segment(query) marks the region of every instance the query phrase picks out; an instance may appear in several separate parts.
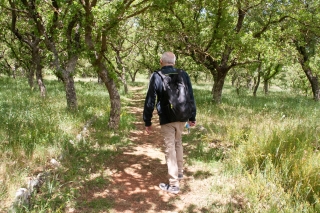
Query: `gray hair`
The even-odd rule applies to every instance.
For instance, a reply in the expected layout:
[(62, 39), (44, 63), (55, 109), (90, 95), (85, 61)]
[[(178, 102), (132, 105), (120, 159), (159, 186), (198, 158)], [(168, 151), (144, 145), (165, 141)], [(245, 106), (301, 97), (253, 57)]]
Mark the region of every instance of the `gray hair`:
[(176, 60), (176, 56), (171, 52), (166, 52), (162, 54), (161, 61), (166, 64), (172, 64), (174, 65)]

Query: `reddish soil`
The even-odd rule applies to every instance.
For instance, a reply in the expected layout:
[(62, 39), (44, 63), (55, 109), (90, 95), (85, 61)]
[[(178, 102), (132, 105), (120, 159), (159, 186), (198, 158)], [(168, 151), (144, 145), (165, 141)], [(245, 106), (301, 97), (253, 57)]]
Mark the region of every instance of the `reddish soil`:
[(168, 181), (167, 174), (167, 168), (165, 160), (163, 142), (160, 135), (160, 127), (158, 123), (158, 115), (154, 111), (153, 124), (153, 132), (148, 135), (144, 130), (144, 124), (142, 120), (142, 114), (144, 101), (142, 95), (137, 93), (132, 99), (132, 106), (128, 106), (128, 112), (135, 114), (136, 116), (135, 130), (131, 131), (129, 140), (134, 144), (127, 147), (123, 150), (123, 153), (116, 156), (108, 167), (108, 171), (104, 171), (110, 178), (109, 184), (104, 188), (93, 187), (90, 191), (83, 192), (80, 200), (88, 202), (91, 200), (99, 198), (102, 202), (99, 206), (109, 203), (111, 207), (102, 210), (101, 207), (97, 209), (93, 207), (78, 209), (69, 208), (69, 212), (105, 212), (118, 213), (173, 212), (208, 212), (199, 210), (202, 208), (206, 208), (210, 192), (210, 188), (204, 180), (196, 180), (191, 176), (196, 170), (190, 166), (186, 169), (185, 178), (180, 183), (181, 192), (176, 195), (165, 192), (158, 187), (159, 183)]
[(153, 126), (153, 131), (151, 134), (147, 134), (144, 130), (144, 124), (142, 120), (143, 102), (141, 95), (135, 95), (133, 98), (133, 102), (135, 106), (130, 106), (129, 111), (137, 116), (137, 122), (135, 123), (136, 129), (130, 133), (130, 140), (134, 145), (127, 148), (122, 154), (117, 156), (114, 162), (118, 162), (112, 165), (111, 171), (115, 171), (112, 175), (112, 183), (108, 189), (109, 193), (115, 202), (115, 204), (112, 212), (124, 212), (128, 213), (143, 212), (170, 212), (176, 208), (170, 203), (180, 195), (175, 195), (161, 191), (158, 186), (160, 182), (167, 182), (167, 168), (163, 151), (163, 144), (160, 133), (160, 127), (158, 123), (158, 115), (154, 111)]

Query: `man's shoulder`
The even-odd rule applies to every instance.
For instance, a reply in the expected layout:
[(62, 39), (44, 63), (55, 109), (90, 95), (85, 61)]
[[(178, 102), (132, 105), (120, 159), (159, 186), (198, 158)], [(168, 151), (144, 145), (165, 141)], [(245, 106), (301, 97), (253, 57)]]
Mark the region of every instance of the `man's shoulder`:
[(162, 78), (160, 77), (164, 74), (160, 71), (162, 70), (155, 70), (152, 75), (153, 78)]
[(188, 73), (183, 69), (179, 68), (175, 68), (177, 73), (180, 73), (188, 75)]
[(178, 69), (177, 67), (177, 72), (181, 74), (182, 76), (189, 77), (188, 73), (183, 69)]
[(150, 81), (157, 83), (161, 82), (163, 78), (164, 77), (160, 75), (162, 75), (160, 71), (161, 70), (157, 70), (155, 71), (151, 74)]

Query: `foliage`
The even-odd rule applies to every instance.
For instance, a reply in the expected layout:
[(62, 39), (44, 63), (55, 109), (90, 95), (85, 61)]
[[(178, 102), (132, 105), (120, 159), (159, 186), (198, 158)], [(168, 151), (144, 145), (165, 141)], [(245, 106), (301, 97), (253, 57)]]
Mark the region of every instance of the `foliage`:
[[(232, 2), (210, 1), (176, 1), (168, 3), (157, 1), (132, 1), (128, 2), (116, 1), (98, 1), (92, 6), (91, 14), (95, 24), (90, 24), (96, 52), (102, 51), (105, 58), (109, 74), (116, 82), (119, 88), (120, 84), (125, 84), (128, 77), (133, 81), (138, 72), (149, 73), (158, 68), (159, 55), (164, 51), (170, 50), (175, 52), (178, 57), (177, 66), (185, 67), (194, 79), (203, 78), (211, 79), (212, 84), (216, 83), (217, 64), (231, 68), (230, 75), (236, 73), (244, 67), (249, 76), (256, 78), (256, 66), (260, 61), (264, 67), (260, 72), (266, 80), (278, 78), (272, 73), (268, 73), (269, 67), (279, 65), (286, 67), (297, 64), (299, 55), (296, 51), (295, 42), (306, 44), (310, 54), (308, 64), (316, 77), (319, 63), (317, 54), (319, 29), (312, 23), (317, 23), (318, 2), (314, 1), (306, 3), (294, 1), (241, 1)], [(72, 53), (79, 53), (78, 69), (69, 75), (95, 76), (97, 70), (86, 66), (83, 70), (83, 62), (89, 59), (90, 63), (95, 54), (85, 47), (88, 20), (83, 20), (85, 11), (82, 3), (75, 1), (66, 2), (56, 1), (59, 13), (55, 13), (53, 6), (47, 3), (35, 1), (45, 31), (51, 42), (55, 43), (56, 54), (48, 53), (49, 46), (44, 44), (43, 39), (40, 45), (43, 56), (43, 65), (46, 70), (53, 67), (55, 60), (61, 61), (62, 68)], [(22, 9), (18, 11), (17, 29), (24, 34), (30, 30), (37, 32), (34, 21), (26, 14), (22, 12), (25, 8), (20, 1), (15, 3)], [(0, 65), (7, 66), (5, 59), (12, 64), (20, 64), (26, 71), (29, 61), (28, 54), (22, 53), (21, 49), (9, 59), (7, 53), (0, 60)], [(1, 10), (8, 15), (1, 17), (1, 22), (7, 32), (10, 27), (11, 10), (8, 2), (1, 1)], [(3, 49), (9, 47), (18, 49), (12, 35), (6, 33), (2, 42)], [(72, 22), (77, 19), (80, 39), (78, 47), (75, 42), (69, 42), (75, 39), (75, 31), (69, 33)], [(280, 69), (282, 76), (296, 77), (296, 82), (305, 76), (284, 69)], [(295, 85), (295, 90), (310, 91), (310, 83)], [(107, 46), (102, 46), (101, 35), (105, 36)], [(228, 52), (230, 53), (224, 65), (222, 59)], [(303, 31), (309, 33), (304, 40)], [(245, 84), (244, 79), (240, 78), (240, 84)], [(297, 67), (298, 73), (302, 73), (301, 67)], [(96, 1), (88, 1), (89, 6)], [(59, 73), (54, 66), (54, 73)], [(243, 22), (238, 22), (243, 17)], [(259, 60), (258, 54), (262, 55)]]

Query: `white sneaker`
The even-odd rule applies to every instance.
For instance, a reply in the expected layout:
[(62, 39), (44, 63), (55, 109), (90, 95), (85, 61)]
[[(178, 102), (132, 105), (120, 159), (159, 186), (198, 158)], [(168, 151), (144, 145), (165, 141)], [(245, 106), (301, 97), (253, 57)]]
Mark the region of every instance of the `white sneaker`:
[(175, 186), (170, 186), (169, 184), (161, 183), (160, 182), (159, 186), (161, 190), (169, 192), (175, 194), (179, 193), (180, 191), (179, 187)]

